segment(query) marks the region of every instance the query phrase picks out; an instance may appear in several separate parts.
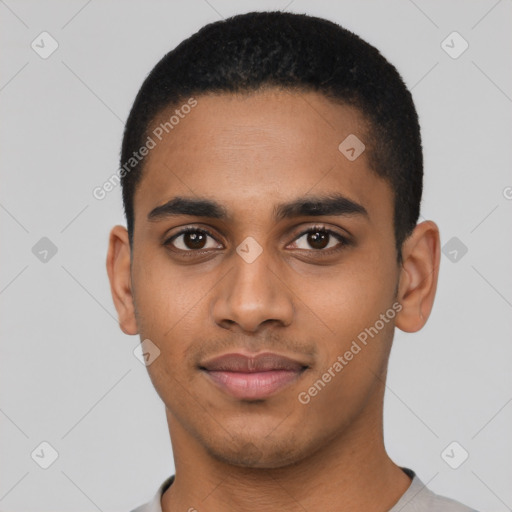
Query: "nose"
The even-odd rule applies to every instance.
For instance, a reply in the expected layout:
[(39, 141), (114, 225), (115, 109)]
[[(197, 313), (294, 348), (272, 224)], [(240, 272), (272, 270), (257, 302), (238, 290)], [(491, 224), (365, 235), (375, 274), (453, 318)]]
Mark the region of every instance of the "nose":
[(283, 281), (277, 270), (271, 268), (273, 263), (263, 253), (254, 261), (249, 263), (236, 254), (232, 256), (234, 267), (221, 282), (213, 302), (212, 309), (213, 318), (218, 325), (224, 328), (233, 329), (235, 326), (246, 332), (254, 333), (271, 323), (285, 327), (292, 323), (294, 313), (293, 294)]

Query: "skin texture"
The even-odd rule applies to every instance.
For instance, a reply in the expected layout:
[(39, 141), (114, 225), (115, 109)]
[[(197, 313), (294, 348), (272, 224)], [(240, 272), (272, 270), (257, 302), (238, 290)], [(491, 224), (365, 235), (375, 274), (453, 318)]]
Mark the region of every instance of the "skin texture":
[[(162, 497), (163, 511), (196, 509), (200, 511), (335, 510), (388, 511), (406, 490), (411, 481), (390, 459), (383, 444), (382, 411), (387, 364), (395, 326), (410, 333), (421, 329), (430, 314), (436, 290), (439, 261), (439, 232), (432, 221), (421, 222), (404, 244), (402, 265), (398, 265), (393, 230), (393, 194), (389, 185), (370, 169), (366, 152), (351, 162), (337, 148), (350, 133), (364, 142), (367, 126), (357, 109), (334, 104), (318, 93), (269, 90), (243, 95), (222, 94), (197, 96), (198, 105), (150, 152), (135, 197), (134, 245), (131, 252), (125, 227), (117, 226), (111, 230), (107, 268), (122, 331), (152, 341), (162, 351), (147, 371), (165, 406), (176, 467), (176, 481)], [(254, 353), (270, 351), (296, 359), (310, 365), (297, 381), (270, 397), (259, 401), (240, 400), (221, 392), (197, 366), (208, 357), (239, 351)], [(338, 193), (365, 207), (368, 214), (305, 216), (275, 221), (274, 206), (300, 198)], [(397, 302), (402, 308), (307, 405), (300, 402), (297, 395), (311, 387), (361, 333)], [(214, 199), (228, 210), (229, 219), (223, 220), (183, 215), (149, 221), (148, 212), (177, 196)], [(164, 242), (186, 226), (207, 228), (217, 239), (207, 238), (205, 253), (179, 256), (179, 249), (192, 251), (183, 236), (165, 246)], [(306, 230), (320, 225), (350, 239), (346, 245), (331, 236), (327, 250), (310, 246)], [(235, 250), (250, 235), (264, 250), (253, 263), (247, 263)]]

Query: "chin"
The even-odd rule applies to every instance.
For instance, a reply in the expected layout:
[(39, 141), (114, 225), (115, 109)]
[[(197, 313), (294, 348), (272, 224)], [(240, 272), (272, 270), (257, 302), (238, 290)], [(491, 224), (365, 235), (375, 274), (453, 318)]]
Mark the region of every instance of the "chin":
[(287, 441), (280, 441), (265, 439), (245, 442), (241, 439), (238, 443), (232, 439), (228, 440), (229, 445), (224, 447), (216, 446), (210, 446), (206, 449), (212, 457), (224, 463), (242, 468), (255, 469), (275, 469), (287, 466), (300, 460), (306, 456), (301, 449), (297, 441), (288, 436)]

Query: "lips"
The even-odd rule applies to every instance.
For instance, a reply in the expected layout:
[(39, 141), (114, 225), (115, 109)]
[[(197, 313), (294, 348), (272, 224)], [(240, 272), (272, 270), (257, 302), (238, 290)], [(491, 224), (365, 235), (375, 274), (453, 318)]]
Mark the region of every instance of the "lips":
[(239, 353), (234, 353), (217, 357), (204, 363), (200, 366), (209, 371), (225, 371), (251, 373), (280, 370), (293, 371), (297, 371), (303, 369), (306, 365), (292, 359), (272, 353), (263, 353), (256, 356), (249, 356)]
[(260, 400), (271, 396), (298, 379), (308, 367), (306, 363), (273, 353), (263, 353), (253, 356), (240, 353), (231, 353), (214, 358), (199, 365), (200, 368), (218, 388), (236, 398), (250, 400)]

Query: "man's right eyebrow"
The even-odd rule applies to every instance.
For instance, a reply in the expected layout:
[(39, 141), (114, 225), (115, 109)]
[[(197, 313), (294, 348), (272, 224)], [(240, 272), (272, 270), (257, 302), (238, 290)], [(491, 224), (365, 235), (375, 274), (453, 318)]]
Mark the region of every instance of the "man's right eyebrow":
[(228, 214), (224, 207), (219, 204), (215, 201), (208, 199), (187, 198), (178, 196), (155, 208), (148, 214), (147, 219), (150, 221), (159, 221), (173, 216), (186, 215), (200, 217), (206, 217), (218, 219), (228, 219)]

